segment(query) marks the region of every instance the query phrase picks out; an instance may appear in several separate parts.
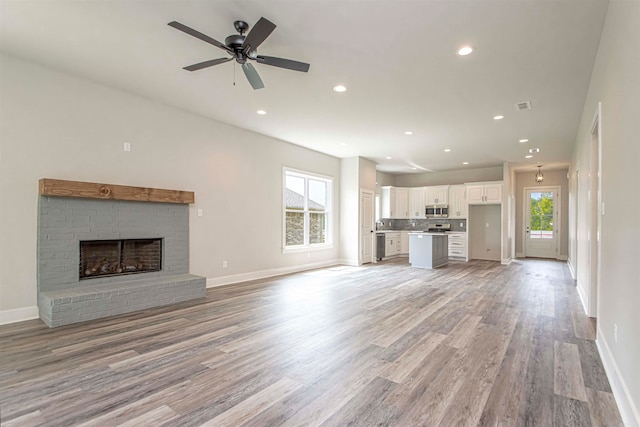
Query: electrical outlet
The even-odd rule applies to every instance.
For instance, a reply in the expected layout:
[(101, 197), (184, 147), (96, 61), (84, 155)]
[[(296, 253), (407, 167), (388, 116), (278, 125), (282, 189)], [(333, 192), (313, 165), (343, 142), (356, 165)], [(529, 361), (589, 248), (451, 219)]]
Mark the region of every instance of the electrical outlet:
[(614, 323), (614, 340), (616, 344), (618, 341), (618, 329), (617, 324)]
[(131, 150), (131, 143), (125, 142), (124, 141), (123, 148), (125, 152), (130, 152)]
[(203, 216), (203, 209), (199, 208), (197, 210), (197, 214), (199, 217)]
[(222, 267), (225, 268), (229, 267), (228, 266), (228, 263), (225, 259), (222, 263)]

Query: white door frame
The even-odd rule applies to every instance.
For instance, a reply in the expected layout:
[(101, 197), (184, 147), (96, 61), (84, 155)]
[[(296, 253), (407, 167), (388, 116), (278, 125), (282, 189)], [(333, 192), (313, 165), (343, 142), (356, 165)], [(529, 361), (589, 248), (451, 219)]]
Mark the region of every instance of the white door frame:
[[(359, 245), (358, 243), (359, 264), (361, 265), (365, 263), (374, 263), (376, 260), (376, 248), (375, 219), (375, 192), (367, 189), (360, 189), (359, 196), (359, 205), (358, 234)], [(363, 257), (365, 240), (363, 234), (363, 224), (361, 222), (364, 215), (364, 206), (362, 202), (364, 195), (368, 195), (371, 199), (370, 222), (369, 226), (371, 242), (370, 252), (370, 257), (366, 259)]]
[(527, 190), (545, 190), (549, 189), (557, 194), (557, 200), (554, 200), (554, 214), (556, 214), (556, 218), (554, 218), (554, 225), (555, 259), (560, 259), (560, 236), (562, 235), (561, 224), (562, 217), (561, 200), (561, 186), (532, 186), (523, 188), (523, 201), (522, 234), (522, 242), (523, 256), (526, 257), (527, 253), (526, 221), (529, 211), (529, 200), (527, 197)]
[(591, 139), (590, 144), (590, 170), (596, 174), (590, 178), (591, 195), (596, 194), (595, 198), (592, 196), (591, 206), (589, 207), (591, 215), (589, 227), (591, 236), (595, 236), (589, 243), (590, 260), (588, 268), (590, 268), (589, 276), (590, 280), (589, 287), (589, 305), (587, 315), (591, 317), (597, 317), (599, 310), (600, 290), (601, 254), (601, 237), (602, 217), (604, 214), (604, 206), (602, 194), (602, 135), (601, 112), (601, 102), (598, 103), (595, 116), (592, 122), (590, 135)]

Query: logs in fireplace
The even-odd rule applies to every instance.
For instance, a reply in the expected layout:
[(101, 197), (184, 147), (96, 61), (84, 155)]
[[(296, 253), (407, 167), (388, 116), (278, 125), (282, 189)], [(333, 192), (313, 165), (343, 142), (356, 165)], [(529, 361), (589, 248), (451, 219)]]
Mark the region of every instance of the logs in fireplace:
[(138, 239), (104, 240), (80, 241), (80, 249), (79, 276), (81, 280), (90, 278), (160, 271), (162, 266), (162, 238), (153, 239)]

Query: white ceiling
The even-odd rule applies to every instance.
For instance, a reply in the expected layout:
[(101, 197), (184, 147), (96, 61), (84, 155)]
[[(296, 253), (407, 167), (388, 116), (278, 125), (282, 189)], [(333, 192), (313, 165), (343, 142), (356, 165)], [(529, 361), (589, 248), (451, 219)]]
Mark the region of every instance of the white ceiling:
[[(580, 119), (608, 3), (600, 0), (511, 1), (455, 0), (448, 1), (208, 0), (0, 0), (0, 49), (5, 53), (34, 61), (208, 117), (338, 157), (364, 156), (378, 163), (378, 170), (396, 173), (411, 173), (494, 166), (507, 162), (550, 166), (568, 163)], [(174, 19), (223, 42), (225, 37), (236, 32), (232, 22), (241, 19), (253, 24), (263, 15), (278, 26), (258, 50), (261, 55), (278, 56), (312, 64), (307, 74), (254, 63), (267, 88), (253, 91), (234, 61), (194, 72), (183, 71), (184, 66), (226, 55), (223, 51), (166, 25)], [(476, 52), (466, 57), (456, 56), (457, 47), (466, 44), (476, 46)], [(542, 152), (529, 161), (524, 157), (529, 147), (539, 147)], [(531, 100), (533, 110), (517, 111), (514, 104)], [(347, 85), (348, 91), (339, 95), (331, 90), (337, 84)], [(491, 118), (499, 113), (506, 117), (499, 122)], [(255, 113), (259, 108), (268, 111), (264, 117)]]

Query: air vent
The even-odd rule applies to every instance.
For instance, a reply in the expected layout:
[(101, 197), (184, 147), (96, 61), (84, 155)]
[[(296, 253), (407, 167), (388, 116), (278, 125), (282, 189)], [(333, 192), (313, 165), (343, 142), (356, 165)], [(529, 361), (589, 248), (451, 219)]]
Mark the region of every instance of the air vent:
[(515, 104), (517, 110), (520, 111), (527, 110), (531, 110), (532, 108), (531, 102), (529, 101), (524, 101), (526, 102), (522, 102)]
[(529, 151), (529, 153), (539, 153), (540, 151), (540, 149), (538, 148), (530, 148)]

